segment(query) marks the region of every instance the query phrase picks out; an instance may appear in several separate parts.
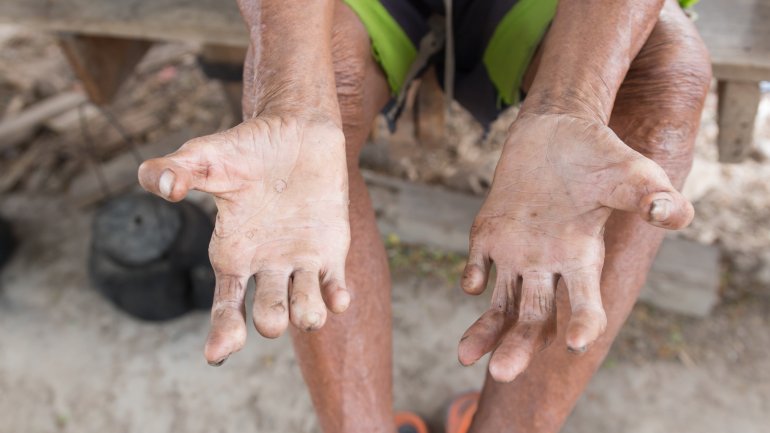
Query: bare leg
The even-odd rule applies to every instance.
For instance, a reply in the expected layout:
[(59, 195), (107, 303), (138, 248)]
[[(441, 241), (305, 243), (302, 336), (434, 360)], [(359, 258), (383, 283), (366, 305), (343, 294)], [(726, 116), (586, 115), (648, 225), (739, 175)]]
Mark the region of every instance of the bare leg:
[[(636, 215), (616, 211), (608, 222), (605, 236), (606, 256), (601, 283), (602, 297), (608, 320), (606, 333), (584, 354), (579, 357), (567, 352), (564, 333), (569, 317), (569, 302), (562, 283), (557, 291), (558, 333), (555, 342), (535, 357), (528, 368), (514, 382), (507, 384), (496, 383), (488, 375), (471, 431), (476, 433), (521, 432), (555, 432), (560, 429), (591, 377), (602, 362), (619, 330), (632, 309), (663, 235), (663, 230), (652, 227)], [(668, 1), (651, 35), (632, 65), (618, 95), (609, 125), (626, 144), (661, 164), (676, 187), (681, 187), (690, 168), (693, 144), (697, 133), (702, 106), (710, 81), (710, 67), (705, 49), (692, 24), (674, 1)]]
[(374, 118), (387, 101), (388, 87), (384, 76), (372, 57), (367, 33), (357, 16), (340, 2), (335, 13), (333, 49), (337, 87), (347, 148), (349, 179), (351, 245), (346, 264), (346, 279), (352, 298), (350, 306), (343, 314), (330, 316), (325, 326), (317, 332), (309, 333), (292, 330), (297, 356), (323, 431), (330, 433), (361, 432), (394, 432), (392, 404), (392, 349), (390, 281), (387, 259), (376, 224), (373, 208), (362, 176), (358, 168), (358, 157)]

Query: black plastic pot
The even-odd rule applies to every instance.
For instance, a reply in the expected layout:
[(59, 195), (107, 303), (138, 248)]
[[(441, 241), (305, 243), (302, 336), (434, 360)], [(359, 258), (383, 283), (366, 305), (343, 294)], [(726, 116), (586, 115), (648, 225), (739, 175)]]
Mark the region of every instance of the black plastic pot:
[(10, 224), (6, 221), (0, 218), (0, 267), (2, 267), (10, 258), (15, 248), (16, 244), (11, 229)]
[(131, 315), (146, 320), (160, 321), (175, 318), (194, 308), (209, 308), (213, 296), (214, 280), (208, 257), (208, 245), (213, 229), (212, 221), (202, 210), (188, 202), (173, 204), (154, 196), (143, 193), (122, 196), (112, 199), (98, 210), (93, 221), (91, 254), (89, 258), (89, 274), (94, 285), (119, 308)]

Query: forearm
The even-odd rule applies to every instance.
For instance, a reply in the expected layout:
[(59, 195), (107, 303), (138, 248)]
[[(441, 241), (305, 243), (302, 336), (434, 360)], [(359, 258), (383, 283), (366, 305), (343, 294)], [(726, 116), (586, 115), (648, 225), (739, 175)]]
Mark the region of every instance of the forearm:
[(245, 79), (250, 82), (244, 83), (244, 108), (249, 117), (274, 114), (282, 117), (288, 113), (297, 116), (324, 119), (341, 126), (340, 114), (337, 100), (331, 53), (331, 41), (334, 0), (238, 0), (239, 7), (248, 27), (250, 36), (250, 52), (245, 65)]
[(617, 92), (633, 60), (648, 37), (662, 8), (663, 0), (643, 0), (633, 1), (611, 0), (560, 0), (555, 18), (543, 46), (543, 56), (536, 76), (522, 108), (522, 112), (568, 114), (607, 123), (610, 115)]

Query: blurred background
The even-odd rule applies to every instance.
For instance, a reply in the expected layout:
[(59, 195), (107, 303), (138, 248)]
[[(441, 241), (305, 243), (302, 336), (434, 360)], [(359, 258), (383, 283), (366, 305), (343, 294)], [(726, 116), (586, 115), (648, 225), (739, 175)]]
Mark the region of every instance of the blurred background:
[[(219, 368), (209, 368), (202, 355), (212, 283), (204, 253), (214, 208), (208, 197), (193, 194), (182, 211), (137, 194), (136, 169), (140, 160), (171, 152), (188, 139), (230, 127), (239, 121), (240, 66), (245, 41), (234, 1), (227, 9), (210, 0), (116, 1), (72, 0), (54, 2), (3, 0), (0, 11), (0, 89), (0, 219), (0, 261), (7, 261), (0, 271), (0, 432), (318, 432), (313, 412), (286, 336), (271, 342), (251, 332), (245, 349)], [(605, 362), (567, 422), (564, 432), (767, 432), (770, 421), (770, 86), (770, 7), (768, 0), (705, 1), (694, 10), (714, 63), (715, 81), (703, 114), (693, 170), (684, 191), (697, 210), (692, 226), (666, 238), (641, 298)], [(458, 286), (470, 224), (489, 185), (507, 127), (516, 115), (516, 108), (506, 112), (486, 135), (458, 105), (445, 112), (437, 81), (428, 73), (412, 90), (395, 134), (379, 118), (362, 157), (394, 275), (395, 396), (397, 409), (415, 410), (437, 422), (449, 396), (480, 386), (486, 363), (463, 369), (456, 360), (456, 342), (464, 330), (485, 309), (489, 298), (463, 296)], [(152, 309), (136, 301), (156, 295)]]

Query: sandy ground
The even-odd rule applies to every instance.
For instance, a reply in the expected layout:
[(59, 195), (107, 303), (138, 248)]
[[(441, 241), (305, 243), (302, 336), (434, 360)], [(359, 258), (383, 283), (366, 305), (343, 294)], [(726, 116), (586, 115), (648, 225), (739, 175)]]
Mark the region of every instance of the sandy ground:
[[(0, 278), (0, 432), (316, 432), (315, 419), (287, 338), (267, 342), (252, 332), (246, 349), (219, 368), (206, 366), (201, 351), (209, 317), (197, 312), (163, 325), (140, 323), (115, 310), (88, 283), (84, 267), (89, 241), (89, 213), (72, 209), (62, 201), (26, 196), (9, 196), (0, 203), (26, 241)], [(766, 432), (770, 421), (770, 324), (770, 297), (757, 296), (721, 306), (710, 318), (695, 320), (667, 314), (641, 306), (569, 420), (564, 432)], [(483, 376), (483, 364), (464, 369), (454, 360), (457, 337), (484, 308), (485, 299), (462, 296), (454, 279), (456, 267), (429, 254), (416, 254), (391, 249), (395, 267), (394, 312), (396, 407), (413, 409), (439, 422), (443, 403), (452, 394), (478, 387)]]

